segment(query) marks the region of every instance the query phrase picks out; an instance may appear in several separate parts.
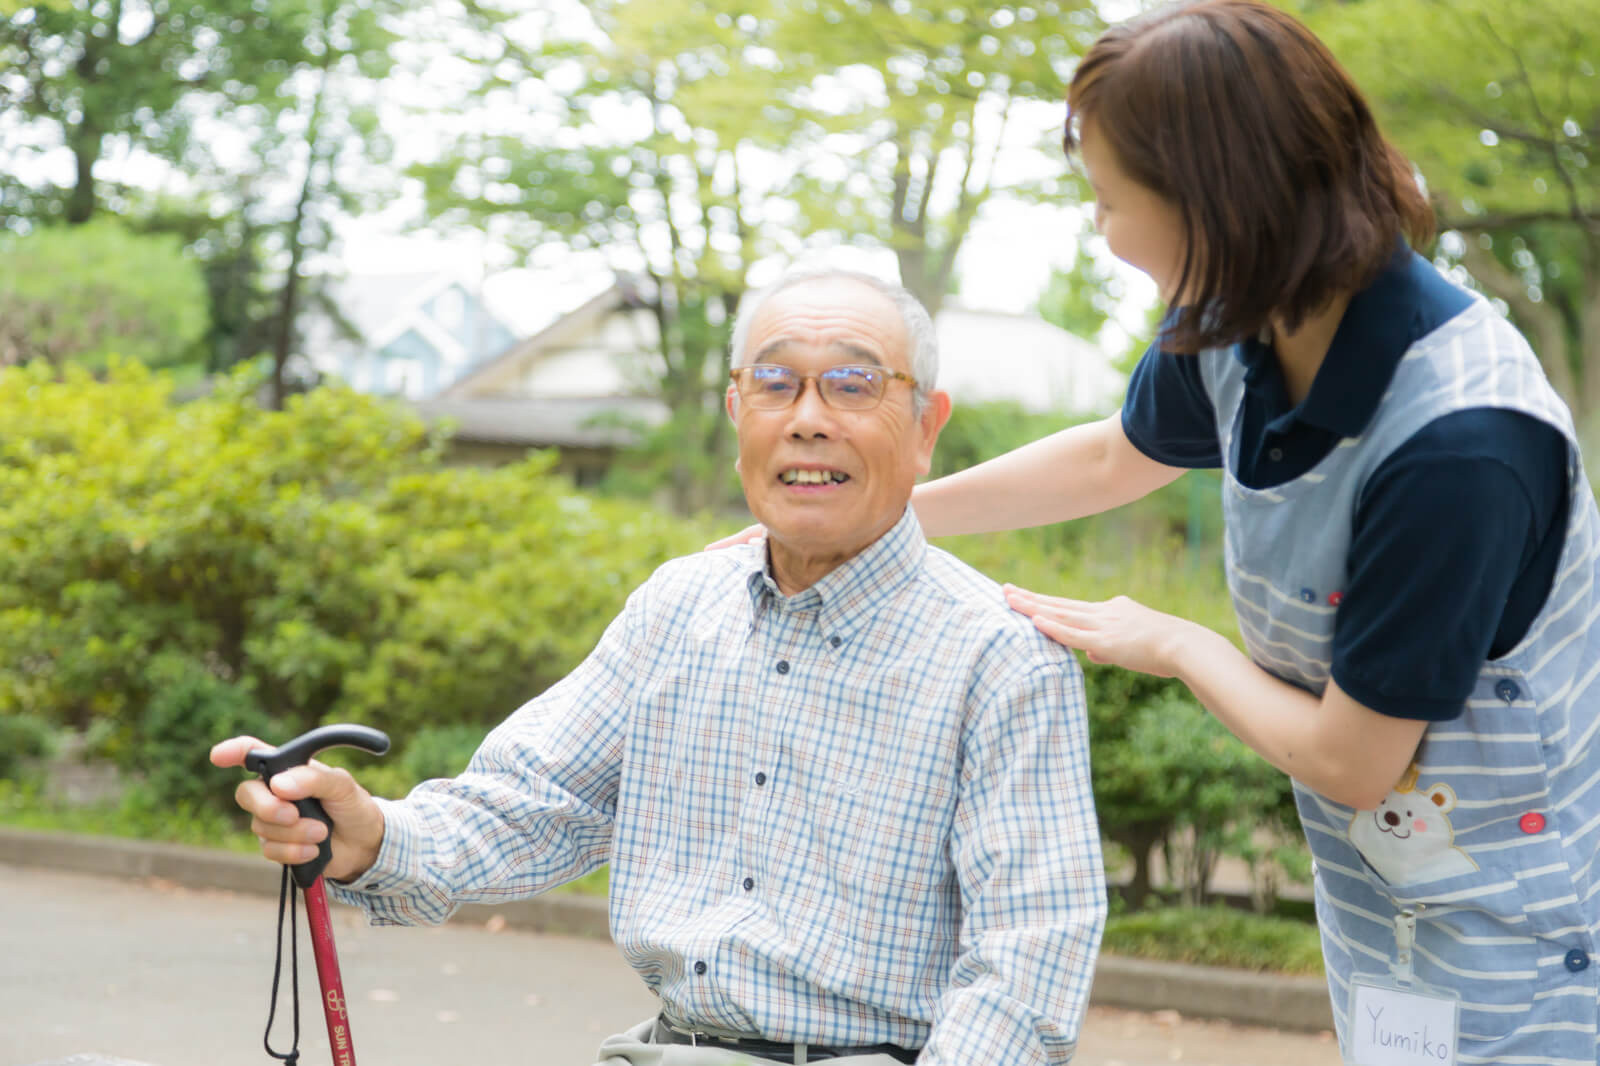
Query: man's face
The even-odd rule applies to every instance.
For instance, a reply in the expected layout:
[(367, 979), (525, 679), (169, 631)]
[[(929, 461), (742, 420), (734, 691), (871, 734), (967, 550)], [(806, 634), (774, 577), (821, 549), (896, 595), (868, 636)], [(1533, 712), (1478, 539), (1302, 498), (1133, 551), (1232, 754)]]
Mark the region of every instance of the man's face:
[[(948, 396), (935, 392), (920, 416), (915, 414), (912, 388), (906, 381), (890, 380), (880, 404), (867, 410), (838, 410), (822, 399), (815, 381), (806, 381), (791, 407), (761, 411), (741, 402), (736, 389), (730, 386), (726, 403), (737, 428), (740, 477), (751, 512), (767, 528), (774, 570), (785, 592), (802, 589), (885, 534), (901, 517), (917, 478), (928, 471), (936, 438), (949, 414)], [(804, 376), (847, 365), (870, 365), (910, 373), (908, 339), (900, 313), (888, 298), (866, 284), (847, 278), (822, 278), (793, 285), (769, 298), (752, 322), (742, 363), (780, 364)]]

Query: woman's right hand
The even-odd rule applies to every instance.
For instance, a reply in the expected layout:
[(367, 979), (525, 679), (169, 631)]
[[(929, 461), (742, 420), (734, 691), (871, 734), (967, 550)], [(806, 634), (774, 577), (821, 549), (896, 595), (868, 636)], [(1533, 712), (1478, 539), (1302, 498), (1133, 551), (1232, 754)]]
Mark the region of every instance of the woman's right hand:
[(754, 524), (730, 536), (714, 542), (706, 546), (703, 550), (715, 550), (740, 545), (765, 536), (767, 532), (766, 528), (760, 524)]

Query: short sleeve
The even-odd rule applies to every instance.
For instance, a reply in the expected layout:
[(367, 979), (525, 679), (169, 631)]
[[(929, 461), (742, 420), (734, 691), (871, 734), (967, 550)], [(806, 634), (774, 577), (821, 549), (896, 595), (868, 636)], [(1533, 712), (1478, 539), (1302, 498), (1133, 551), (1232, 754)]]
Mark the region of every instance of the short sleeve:
[(1218, 468), (1222, 462), (1214, 409), (1202, 377), (1198, 357), (1169, 352), (1152, 344), (1132, 372), (1122, 414), (1123, 429), (1130, 442), (1151, 459), (1169, 466), (1188, 468)]
[(1348, 582), (1335, 624), (1331, 671), (1334, 681), (1358, 703), (1392, 717), (1437, 721), (1458, 717), (1485, 662), (1518, 642), (1547, 597), (1564, 534), (1566, 509), (1566, 441), (1554, 427), (1509, 410), (1475, 409), (1450, 415), (1431, 424), (1387, 458), (1371, 476), (1356, 507), (1349, 558)]

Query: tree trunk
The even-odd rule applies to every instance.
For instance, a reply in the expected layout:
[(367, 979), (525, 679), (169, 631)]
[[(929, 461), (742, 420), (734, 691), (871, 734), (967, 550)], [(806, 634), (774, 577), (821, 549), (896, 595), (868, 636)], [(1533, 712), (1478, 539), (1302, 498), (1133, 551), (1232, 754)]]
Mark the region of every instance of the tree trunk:
[(93, 175), (93, 168), (101, 153), (102, 137), (100, 132), (81, 124), (68, 135), (75, 162), (75, 183), (68, 199), (66, 219), (69, 224), (76, 225), (89, 221), (97, 209), (98, 201)]

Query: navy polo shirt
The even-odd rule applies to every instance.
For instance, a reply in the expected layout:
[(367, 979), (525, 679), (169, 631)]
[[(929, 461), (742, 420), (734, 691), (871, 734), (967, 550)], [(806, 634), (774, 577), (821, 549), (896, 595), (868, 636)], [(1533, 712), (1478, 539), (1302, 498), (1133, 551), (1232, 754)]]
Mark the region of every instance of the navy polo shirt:
[[(1483, 664), (1514, 649), (1537, 616), (1552, 584), (1566, 531), (1568, 445), (1558, 429), (1519, 412), (1475, 407), (1438, 418), (1396, 449), (1373, 473), (1356, 501), (1345, 595), (1335, 619), (1331, 673), (1338, 686), (1364, 706), (1395, 717), (1442, 721), (1459, 715)], [(1294, 479), (1318, 463), (1341, 439), (1360, 435), (1380, 406), (1396, 366), (1409, 347), (1467, 307), (1471, 296), (1442, 277), (1431, 263), (1402, 245), (1379, 278), (1352, 298), (1309, 393), (1298, 406), (1291, 404), (1271, 343), (1245, 342), (1234, 349), (1247, 371), (1236, 476), (1246, 487), (1265, 488)], [(1124, 430), (1133, 445), (1160, 463), (1194, 468), (1223, 466), (1214, 413), (1195, 358), (1151, 347), (1134, 370), (1122, 414)]]

